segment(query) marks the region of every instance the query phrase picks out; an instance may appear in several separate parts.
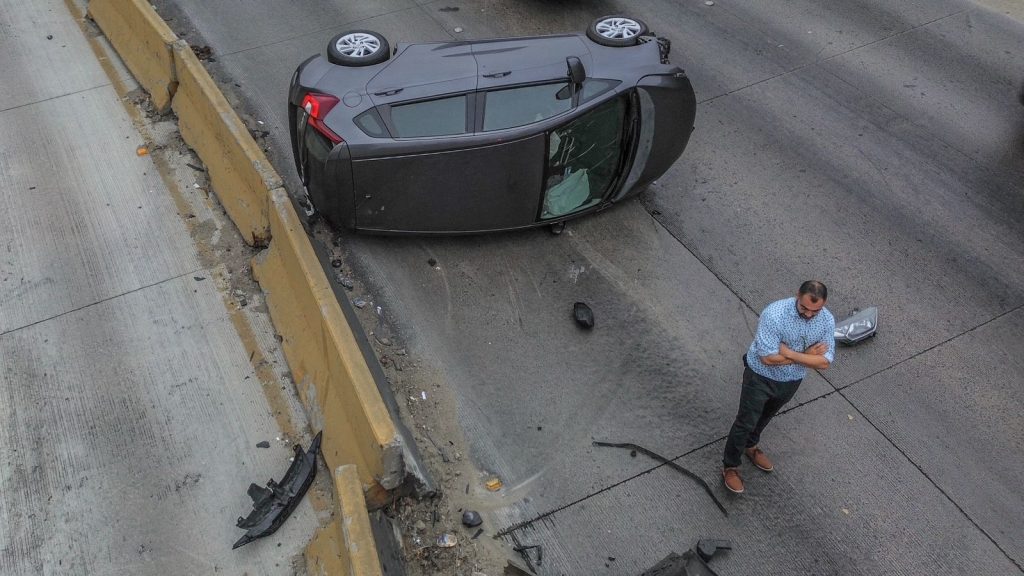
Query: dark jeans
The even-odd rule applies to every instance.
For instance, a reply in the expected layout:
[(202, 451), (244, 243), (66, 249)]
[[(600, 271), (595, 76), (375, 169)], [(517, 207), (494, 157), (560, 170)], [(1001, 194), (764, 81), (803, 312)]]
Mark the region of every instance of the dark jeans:
[(728, 436), (723, 458), (724, 468), (740, 466), (743, 450), (757, 445), (764, 429), (777, 412), (794, 396), (802, 380), (780, 382), (766, 378), (754, 372), (750, 368), (745, 366), (743, 375), (741, 396), (737, 415)]

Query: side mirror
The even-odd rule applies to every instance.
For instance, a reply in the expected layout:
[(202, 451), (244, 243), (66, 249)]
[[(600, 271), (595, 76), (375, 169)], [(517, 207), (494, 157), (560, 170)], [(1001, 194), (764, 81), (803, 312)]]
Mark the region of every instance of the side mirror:
[(574, 56), (571, 56), (566, 58), (568, 69), (568, 76), (572, 84), (578, 87), (583, 83), (586, 78), (585, 68), (579, 58)]

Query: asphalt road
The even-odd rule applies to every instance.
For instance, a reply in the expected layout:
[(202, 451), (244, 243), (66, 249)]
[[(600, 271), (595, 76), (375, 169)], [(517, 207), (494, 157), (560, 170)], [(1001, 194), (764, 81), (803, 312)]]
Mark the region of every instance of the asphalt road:
[[(404, 343), (457, 393), (462, 428), (480, 467), (500, 474), (508, 486), (497, 517), (523, 542), (544, 544), (543, 574), (635, 574), (708, 535), (732, 538), (736, 549), (715, 563), (721, 574), (1014, 574), (1024, 565), (1024, 418), (1024, 231), (1024, 111), (1015, 95), (1024, 77), (1024, 25), (1019, 7), (1010, 15), (973, 2), (869, 0), (827, 4), (810, 0), (589, 2), (468, 0), (351, 2), (320, 0), (221, 2), (170, 0), (158, 5), (190, 42), (211, 45), (221, 79), (234, 84), (242, 105), (270, 130), (271, 156), (295, 191), (285, 124), (285, 93), (294, 66), (338, 31), (354, 27), (380, 30), (394, 42), (580, 31), (594, 16), (627, 11), (673, 41), (673, 57), (690, 75), (699, 99), (696, 130), (682, 159), (639, 200), (573, 224), (558, 238), (542, 231), (451, 239), (349, 237), (344, 240), (355, 266), (391, 315)], [(830, 286), (830, 308), (838, 318), (867, 305), (880, 307), (883, 327), (874, 342), (839, 352), (832, 370), (807, 378), (791, 410), (778, 419), (762, 442), (778, 464), (771, 477), (747, 472), (748, 494), (726, 500), (731, 515), (725, 519), (690, 480), (662, 468), (618, 450), (592, 447), (592, 439), (641, 443), (697, 471), (718, 489), (719, 453), (739, 396), (740, 359), (762, 306), (790, 294), (806, 278), (820, 278)], [(576, 300), (590, 302), (598, 321), (593, 333), (579, 333), (569, 319)]]

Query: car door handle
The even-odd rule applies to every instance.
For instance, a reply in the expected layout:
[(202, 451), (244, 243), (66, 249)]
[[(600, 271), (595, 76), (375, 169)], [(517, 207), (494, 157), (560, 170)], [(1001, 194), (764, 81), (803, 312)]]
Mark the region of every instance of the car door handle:
[(399, 93), (404, 89), (401, 88), (397, 89), (380, 92), (374, 93), (375, 96), (391, 96)]
[(501, 78), (510, 75), (511, 71), (502, 71), (504, 72), (499, 72), (488, 74), (484, 74), (483, 77), (488, 78)]

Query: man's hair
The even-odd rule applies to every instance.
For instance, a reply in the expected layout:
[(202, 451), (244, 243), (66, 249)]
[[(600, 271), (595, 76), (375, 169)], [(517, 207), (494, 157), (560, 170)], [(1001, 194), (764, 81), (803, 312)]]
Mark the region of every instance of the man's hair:
[(827, 287), (822, 282), (814, 280), (809, 280), (802, 283), (798, 292), (798, 296), (809, 295), (811, 296), (811, 300), (814, 304), (819, 300), (827, 301), (828, 293)]

